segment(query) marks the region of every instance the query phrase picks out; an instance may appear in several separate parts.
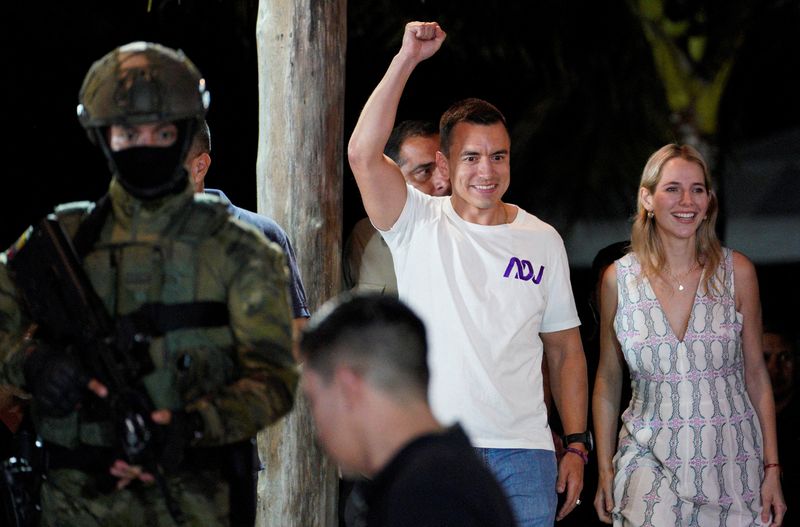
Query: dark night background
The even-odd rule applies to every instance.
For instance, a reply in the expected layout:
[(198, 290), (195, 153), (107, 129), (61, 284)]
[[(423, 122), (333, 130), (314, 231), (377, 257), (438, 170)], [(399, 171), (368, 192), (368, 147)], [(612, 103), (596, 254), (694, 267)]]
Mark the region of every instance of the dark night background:
[[(649, 153), (675, 138), (665, 92), (632, 2), (427, 0), (405, 2), (353, 0), (348, 3), (348, 37), (344, 143), (360, 109), (399, 46), (403, 23), (416, 19), (438, 20), (449, 35), (441, 51), (415, 71), (401, 103), (399, 118), (436, 118), (454, 100), (474, 95), (492, 101), (507, 115), (512, 135), (512, 184), (507, 198), (557, 227), (567, 241), (577, 290), (585, 290), (590, 256), (605, 244), (626, 236), (625, 220), (634, 210), (637, 181)], [(258, 1), (154, 0), (148, 12), (148, 1), (94, 2), (12, 2), (2, 16), (10, 39), (5, 70), (8, 135), (3, 144), (7, 163), (0, 245), (7, 246), (31, 223), (61, 202), (97, 198), (105, 191), (109, 177), (101, 154), (88, 142), (75, 116), (78, 88), (90, 64), (115, 46), (134, 40), (152, 40), (183, 49), (205, 75), (213, 97), (208, 117), (212, 129), (213, 163), (207, 183), (223, 189), (238, 206), (256, 209), (255, 166), (258, 136), (255, 26)], [(800, 134), (800, 84), (796, 79), (800, 66), (800, 1), (729, 1), (665, 0), (665, 11), (676, 20), (692, 20), (692, 32), (707, 36), (705, 54), (695, 67), (701, 77), (735, 54), (732, 73), (721, 99), (718, 131), (710, 138), (718, 153), (715, 172), (723, 199), (722, 236), (730, 222), (746, 213), (758, 217), (775, 213), (797, 217)], [(771, 228), (772, 245), (737, 246), (765, 270), (762, 286), (771, 291), (774, 282), (795, 298), (799, 288), (794, 274), (800, 251), (772, 253), (798, 234)], [(344, 236), (364, 212), (346, 162), (344, 168)], [(580, 237), (586, 226), (606, 222), (618, 226), (603, 236)], [(749, 155), (758, 157), (757, 178), (750, 184), (745, 170)], [(726, 202), (733, 181), (745, 189), (743, 197)], [(767, 186), (755, 204), (747, 187)]]
[[(437, 20), (449, 35), (441, 51), (415, 71), (401, 103), (399, 118), (437, 118), (454, 100), (475, 96), (494, 102), (508, 117), (513, 143), (512, 184), (506, 201), (517, 204), (557, 227), (567, 241), (573, 261), (573, 283), (586, 328), (592, 328), (586, 300), (592, 279), (586, 258), (627, 229), (624, 223), (634, 210), (637, 182), (649, 153), (676, 138), (665, 91), (648, 42), (632, 6), (639, 2), (427, 0), (396, 2), (386, 0), (351, 0), (348, 4), (348, 36), (344, 144), (360, 109), (398, 48), (404, 23), (413, 20)], [(79, 86), (91, 63), (116, 46), (135, 40), (151, 40), (183, 49), (204, 74), (213, 97), (208, 117), (212, 131), (213, 163), (207, 184), (224, 190), (235, 204), (256, 210), (255, 166), (258, 135), (255, 25), (258, 6), (257, 0), (153, 0), (150, 12), (147, 0), (115, 2), (91, 0), (79, 2), (8, 2), (1, 17), (7, 42), (3, 77), (6, 126), (3, 158), (6, 162), (0, 244), (6, 247), (30, 224), (62, 202), (101, 197), (110, 179), (100, 152), (89, 143), (75, 116)], [(758, 264), (766, 316), (794, 320), (800, 293), (798, 235), (800, 185), (800, 0), (663, 0), (667, 13), (678, 21), (691, 21), (691, 33), (706, 36), (705, 53), (694, 69), (701, 79), (733, 57), (731, 77), (721, 96), (718, 129), (708, 139), (717, 152), (714, 170), (722, 197), (722, 241), (744, 220), (748, 222), (733, 248), (741, 249)], [(344, 236), (364, 213), (352, 176), (344, 163)], [(586, 227), (605, 223), (618, 226), (604, 237), (579, 237)]]

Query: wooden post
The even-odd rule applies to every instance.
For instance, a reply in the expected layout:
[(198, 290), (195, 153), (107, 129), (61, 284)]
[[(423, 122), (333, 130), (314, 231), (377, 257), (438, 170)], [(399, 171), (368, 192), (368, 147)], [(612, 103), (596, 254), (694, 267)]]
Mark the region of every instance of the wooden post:
[[(288, 233), (296, 252), (311, 309), (315, 308), (340, 291), (344, 83), (346, 39), (346, 0), (260, 0), (256, 30), (259, 70), (259, 143), (257, 167), (258, 185), (258, 210), (276, 220)], [(299, 394), (294, 410), (287, 418), (259, 434), (259, 455), (265, 467), (259, 474), (257, 525), (273, 527), (336, 527), (337, 471), (315, 444), (313, 426), (306, 400)]]

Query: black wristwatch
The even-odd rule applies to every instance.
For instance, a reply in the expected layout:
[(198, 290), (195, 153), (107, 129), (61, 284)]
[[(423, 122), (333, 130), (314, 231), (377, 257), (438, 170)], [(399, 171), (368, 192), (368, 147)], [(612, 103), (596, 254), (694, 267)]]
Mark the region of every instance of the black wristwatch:
[(593, 437), (591, 431), (587, 430), (586, 432), (566, 435), (561, 437), (564, 447), (565, 447), (572, 443), (583, 443), (586, 447), (589, 452), (593, 451), (594, 445)]

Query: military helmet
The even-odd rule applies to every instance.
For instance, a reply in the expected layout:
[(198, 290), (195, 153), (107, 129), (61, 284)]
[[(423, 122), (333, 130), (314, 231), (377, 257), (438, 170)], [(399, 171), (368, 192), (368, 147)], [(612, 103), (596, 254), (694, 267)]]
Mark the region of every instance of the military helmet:
[(94, 63), (85, 77), (79, 93), (78, 117), (83, 127), (88, 130), (113, 125), (133, 125), (153, 122), (176, 121), (184, 119), (203, 119), (210, 101), (210, 92), (206, 89), (205, 82), (195, 65), (179, 50), (174, 50), (159, 44), (139, 41), (130, 43), (115, 49)]

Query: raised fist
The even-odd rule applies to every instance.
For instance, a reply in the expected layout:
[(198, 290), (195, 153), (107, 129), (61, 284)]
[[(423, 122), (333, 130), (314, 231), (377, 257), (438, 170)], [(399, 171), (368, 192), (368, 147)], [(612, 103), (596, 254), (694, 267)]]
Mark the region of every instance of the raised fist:
[(406, 25), (400, 55), (401, 53), (418, 62), (427, 59), (438, 51), (446, 37), (445, 33), (436, 22), (411, 22)]

